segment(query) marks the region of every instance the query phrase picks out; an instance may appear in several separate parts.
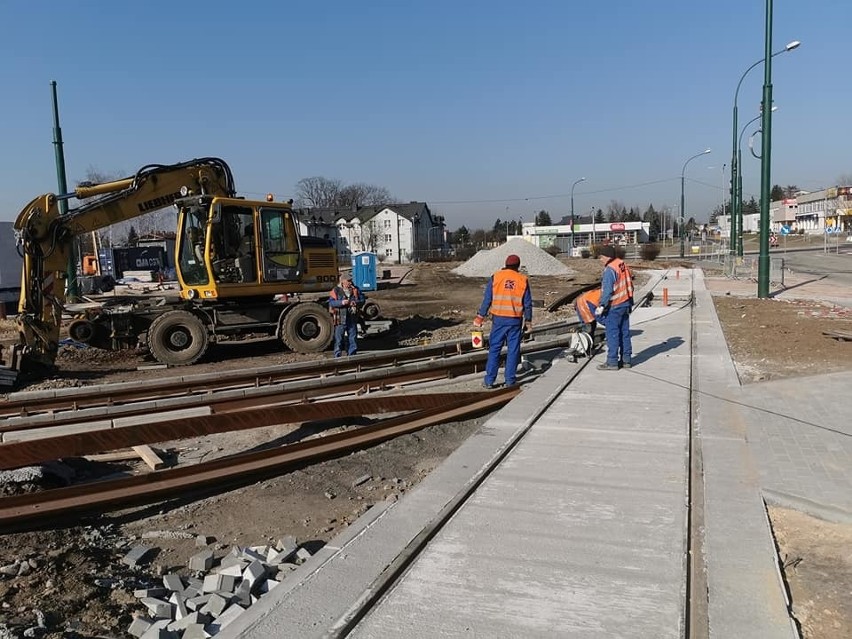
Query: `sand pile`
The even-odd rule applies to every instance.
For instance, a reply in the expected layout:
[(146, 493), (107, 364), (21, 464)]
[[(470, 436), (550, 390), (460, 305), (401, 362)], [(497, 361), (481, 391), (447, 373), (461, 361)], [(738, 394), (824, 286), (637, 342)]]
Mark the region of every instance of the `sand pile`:
[(468, 277), (489, 277), (496, 271), (504, 267), (506, 257), (511, 254), (517, 254), (521, 260), (521, 271), (529, 275), (572, 275), (574, 271), (541, 249), (523, 239), (513, 239), (494, 249), (478, 251), (471, 259), (454, 269), (454, 273)]

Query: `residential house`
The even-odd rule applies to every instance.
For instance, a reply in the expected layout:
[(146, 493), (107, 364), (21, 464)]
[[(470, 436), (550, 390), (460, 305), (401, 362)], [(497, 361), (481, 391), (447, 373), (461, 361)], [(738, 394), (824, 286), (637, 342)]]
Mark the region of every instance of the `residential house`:
[(301, 232), (305, 235), (327, 239), (337, 250), (341, 264), (349, 263), (352, 255), (364, 251), (375, 252), (381, 262), (402, 264), (417, 261), (446, 250), (444, 219), (439, 216), (434, 216), (425, 202), (411, 202), (404, 204), (394, 204), (358, 207), (354, 209), (320, 208), (298, 210)]

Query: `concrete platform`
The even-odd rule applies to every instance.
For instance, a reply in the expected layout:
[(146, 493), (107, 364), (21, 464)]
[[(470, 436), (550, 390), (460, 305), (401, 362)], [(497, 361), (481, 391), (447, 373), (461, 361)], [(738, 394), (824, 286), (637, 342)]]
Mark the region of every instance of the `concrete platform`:
[[(761, 492), (760, 461), (746, 438), (750, 418), (735, 401), (741, 393), (701, 271), (679, 270), (679, 278), (657, 279), (653, 284), (657, 302), (667, 287), (671, 306), (636, 309), (633, 314), (634, 368), (620, 371), (597, 371), (598, 356), (585, 368), (561, 358), (401, 501), (374, 508), (217, 636), (224, 637), (331, 637), (348, 623), (361, 603), (381, 591), (389, 574), (397, 569), (403, 574), (353, 632), (356, 637), (681, 637), (685, 633), (687, 592), (687, 520), (690, 425), (704, 458), (703, 484), (696, 487), (705, 501), (703, 542), (707, 591), (694, 594), (709, 620), (706, 629), (710, 637), (795, 637), (795, 629), (789, 618)], [(471, 496), (444, 526), (436, 523), (470, 492)], [(432, 541), (408, 567), (405, 563), (428, 538)], [(689, 299), (695, 291), (695, 324)]]

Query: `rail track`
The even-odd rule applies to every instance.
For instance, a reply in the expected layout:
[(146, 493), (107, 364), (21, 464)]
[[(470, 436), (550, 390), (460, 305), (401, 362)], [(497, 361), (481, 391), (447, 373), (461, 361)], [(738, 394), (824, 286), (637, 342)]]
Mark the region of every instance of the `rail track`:
[[(451, 342), (353, 358), (229, 373), (220, 376), (196, 375), (158, 382), (141, 390), (137, 384), (106, 385), (101, 387), (15, 394), (2, 408), (6, 415), (0, 423), (0, 470), (142, 445), (283, 424), (388, 413), (405, 413), (370, 426), (264, 451), (238, 454), (206, 463), (152, 472), (145, 475), (0, 499), (0, 528), (15, 528), (55, 518), (67, 513), (98, 510), (158, 499), (188, 489), (254, 481), (257, 477), (338, 455), (431, 425), (468, 417), (500, 407), (520, 391), (516, 388), (493, 392), (392, 392), (399, 387), (478, 372), (484, 367), (487, 351), (467, 347), (461, 339)], [(565, 347), (570, 340), (565, 323), (538, 330), (539, 338), (522, 346), (525, 354)]]

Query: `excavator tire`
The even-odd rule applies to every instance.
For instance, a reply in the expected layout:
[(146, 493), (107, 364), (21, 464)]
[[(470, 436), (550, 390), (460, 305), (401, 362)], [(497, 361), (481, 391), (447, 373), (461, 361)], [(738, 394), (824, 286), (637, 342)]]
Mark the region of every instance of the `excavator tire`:
[(381, 315), (381, 311), (379, 306), (376, 302), (372, 301), (367, 301), (364, 305), (362, 311), (364, 317), (368, 320), (375, 320)]
[(152, 321), (147, 333), (147, 345), (152, 355), (161, 363), (172, 366), (183, 366), (195, 363), (205, 354), (209, 343), (207, 330), (203, 322), (195, 315), (187, 311), (179, 310), (167, 311)]
[(300, 353), (313, 353), (323, 351), (329, 347), (333, 338), (333, 324), (329, 311), (323, 306), (313, 302), (303, 302), (298, 304), (286, 313), (283, 322), (281, 333), (283, 342), (290, 350)]

